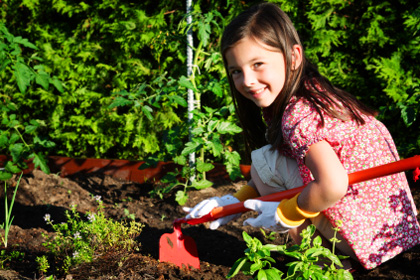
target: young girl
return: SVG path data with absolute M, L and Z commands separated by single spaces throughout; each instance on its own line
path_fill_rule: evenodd
M 184 209 L 188 212 L 187 218 L 196 218 L 206 214 L 217 206 L 244 201 L 245 207 L 258 212 L 259 217 L 246 219 L 244 224 L 283 232 L 288 231 L 294 240 L 300 244 L 300 231 L 313 223 L 324 240 L 329 240 L 333 235 L 332 227 L 336 227 L 338 220 L 342 222 L 338 238 L 343 241 L 336 245 L 340 251 L 361 263 L 367 269 L 371 269 L 400 253 L 420 243 L 420 229 L 416 217 L 417 213 L 405 174 L 401 173 L 348 186 L 348 173 L 396 161 L 399 157 L 390 133 L 374 116 L 374 112 L 359 102 L 350 94 L 335 87 L 307 61 L 298 34 L 286 14 L 274 4 L 262 3 L 242 13 L 227 26 L 222 39 L 221 48 L 237 112 L 250 150 L 255 149 L 251 155 L 252 162 L 250 182 L 235 194 L 212 198 L 201 202 L 193 208 Z M 285 199 L 280 202 L 263 202 L 252 198 L 300 186 L 307 184 L 301 193 L 290 199 Z M 215 229 L 231 220 L 234 216 L 219 219 L 211 223 L 210 228 Z

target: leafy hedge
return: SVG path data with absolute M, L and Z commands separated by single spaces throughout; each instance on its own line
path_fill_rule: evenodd
M 193 28 L 196 51 L 192 78 L 186 77 L 186 32 L 190 27 L 185 22 L 185 1 L 156 1 L 100 0 L 84 1 L 46 0 L 2 0 L 0 4 L 0 20 L 12 35 L 25 38 L 38 49 L 21 45 L 22 56 L 31 70 L 48 75 L 48 82 L 32 81 L 25 90 L 21 89 L 11 64 L 4 65 L 0 72 L 0 94 L 3 105 L 13 102 L 17 108 L 16 118 L 22 123 L 38 120 L 45 125 L 37 134 L 55 143 L 54 149 L 45 153 L 74 157 L 142 159 L 151 157 L 166 160 L 193 150 L 209 153 L 207 160 L 237 163 L 243 147 L 240 131 L 233 126 L 236 122 L 220 55 L 218 51 L 220 37 L 224 26 L 242 10 L 258 1 L 227 1 L 203 0 L 193 1 Z M 344 88 L 380 112 L 379 117 L 389 128 L 395 139 L 401 155 L 405 157 L 418 153 L 420 145 L 419 127 L 420 69 L 417 64 L 420 59 L 420 4 L 416 1 L 379 1 L 371 0 L 358 2 L 334 0 L 290 1 L 274 0 L 289 14 L 301 35 L 307 54 L 336 85 Z M 186 104 L 188 88 L 193 89 L 197 100 L 194 124 L 202 129 L 195 131 L 196 141 L 186 149 L 189 135 Z M 211 141 L 204 141 L 216 131 L 225 133 Z M 8 143 L 3 143 L 0 154 L 9 154 Z M 4 52 L 5 38 L 0 36 L 0 52 Z M 230 129 L 224 130 L 215 124 L 222 124 Z M 1 133 L 7 130 L 2 123 Z M 242 163 L 249 163 L 243 156 Z

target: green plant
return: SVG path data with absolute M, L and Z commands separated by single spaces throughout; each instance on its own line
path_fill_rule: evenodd
M 23 258 L 25 254 L 23 252 L 15 251 L 7 252 L 7 250 L 1 250 L 0 255 L 0 269 L 5 269 L 4 265 L 5 263 L 14 259 L 19 260 L 21 261 Z
M 135 220 L 135 215 L 134 213 L 130 213 L 128 209 L 124 209 L 124 211 L 123 209 L 125 217 L 131 220 Z
M 46 273 L 50 267 L 47 257 L 44 255 L 42 256 L 40 256 L 36 257 L 36 261 L 38 265 L 38 270 L 42 273 Z
M 187 189 L 205 189 L 213 184 L 206 179 L 206 173 L 214 168 L 213 162 L 218 161 L 223 163 L 232 180 L 242 176 L 239 169 L 240 157 L 239 153 L 232 150 L 232 136 L 239 134 L 243 130 L 236 123 L 234 108 L 232 104 L 215 108 L 201 105 L 203 96 L 210 94 L 217 98 L 223 98 L 227 86 L 226 79 L 219 76 L 223 71 L 223 63 L 219 52 L 215 52 L 209 45 L 210 33 L 215 26 L 221 34 L 220 27 L 216 19 L 222 17 L 218 11 L 213 10 L 204 14 L 197 10 L 192 14 L 195 19 L 189 26 L 182 20 L 180 24 L 182 34 L 186 34 L 187 30 L 192 29 L 196 32 L 199 41 L 198 46 L 194 49 L 193 68 L 190 77 L 182 75 L 177 79 L 171 78 L 178 87 L 173 88 L 174 82 L 169 84 L 174 90 L 179 99 L 176 103 L 186 106 L 184 97 L 186 93 L 185 89 L 190 90 L 194 93 L 194 109 L 190 113 L 192 117 L 189 122 L 185 122 L 168 130 L 164 135 L 164 140 L 167 158 L 182 167 L 170 173 L 161 181 L 168 185 L 163 188 L 155 190 L 151 194 L 163 195 L 180 186 L 176 194 L 176 200 L 181 206 L 188 200 Z M 141 168 L 146 168 L 157 162 L 160 156 L 150 157 Z M 153 111 L 152 107 L 158 109 L 163 107 L 160 103 L 156 102 L 151 105 L 149 101 L 150 106 L 142 106 L 143 110 Z M 193 153 L 198 155 L 195 162 L 190 161 L 188 156 Z M 185 120 L 188 112 L 183 112 Z M 153 117 L 149 112 L 149 118 Z M 145 102 L 136 102 L 140 104 Z
M 19 110 L 20 122 L 29 124 L 29 120 L 43 120 L 46 126 L 38 131 L 39 135 L 56 143 L 55 154 L 73 157 L 118 158 L 141 160 L 154 156 L 161 160 L 172 159 L 165 147 L 165 134 L 185 121 L 185 108 L 169 101 L 159 111 L 152 107 L 153 122 L 148 119 L 148 112 L 126 106 L 109 109 L 115 98 L 114 93 L 125 91 L 133 93 L 143 84 L 152 85 L 162 75 L 171 76 L 176 83 L 182 79 L 192 86 L 201 106 L 219 109 L 231 103 L 218 50 L 221 33 L 227 23 L 240 12 L 259 1 L 229 0 L 225 5 L 216 0 L 196 0 L 192 11 L 195 51 L 199 54 L 194 62 L 194 76 L 186 77 L 186 51 L 185 32 L 188 28 L 185 19 L 185 4 L 181 1 L 158 1 L 147 0 L 136 3 L 122 0 L 62 1 L 51 0 L 39 1 L 8 0 L 1 3 L 0 19 L 16 37 L 25 37 L 37 47 L 36 56 L 42 59 L 45 72 L 54 74 L 66 86 L 63 94 L 51 87 L 47 90 L 42 87 L 28 87 L 25 96 L 21 93 L 11 72 L 0 72 L 1 87 L 0 92 L 1 104 L 5 98 L 12 100 Z M 396 2 L 367 0 L 362 2 L 329 0 L 300 1 L 270 0 L 279 4 L 291 18 L 303 40 L 307 55 L 334 84 L 349 91 L 370 106 L 379 110 L 379 118 L 388 126 L 403 158 L 415 154 L 420 146 L 420 137 L 416 130 L 419 125 L 419 68 L 415 62 L 420 58 L 419 28 L 420 24 L 419 4 L 417 0 L 407 0 Z M 242 155 L 244 141 L 236 134 L 223 136 L 224 147 L 231 147 Z M 187 142 L 188 131 L 180 129 L 179 135 L 183 145 Z M 175 93 L 185 99 L 185 88 Z M 28 54 L 32 49 L 26 46 L 23 53 Z
M 31 119 L 28 121 L 24 121 L 22 116 L 23 112 L 15 102 L 13 102 L 12 93 L 17 89 L 12 85 L 6 85 L 0 92 L 0 111 L 2 119 L 0 126 L 0 152 L 9 156 L 4 167 L 0 172 L 0 180 L 6 180 L 11 178 L 12 174 L 21 172 L 21 170 L 27 168 L 26 160 L 32 159 L 36 169 L 39 166 L 44 172 L 49 173 L 49 169 L 43 153 L 43 150 L 53 147 L 54 143 L 37 134 L 41 127 L 45 127 L 45 122 L 41 120 Z M 51 77 L 45 70 L 45 66 L 36 62 L 41 60 L 35 53 L 28 58 L 21 51 L 25 48 L 33 50 L 39 49 L 27 40 L 19 36 L 15 36 L 10 33 L 3 23 L 0 22 L 0 80 L 14 81 L 17 85 L 21 95 L 24 95 L 33 82 L 40 86 L 47 91 L 51 83 L 62 92 L 63 90 L 61 83 L 56 77 Z
M 238 274 L 241 270 L 243 274 L 253 276 L 257 271 L 257 275 L 254 279 L 280 279 L 284 273 L 271 265 L 275 260 L 271 256 L 271 252 L 276 250 L 277 251 L 284 250 L 285 245 L 278 246 L 271 244 L 267 244 L 263 245 L 261 241 L 255 237 L 253 238 L 244 231 L 243 233 L 243 237 L 245 241 L 248 248 L 245 251 L 245 256 L 237 260 L 232 267 L 228 274 L 227 278 L 231 278 Z
M 33 2 L 14 0 L 3 3 L 0 21 L 4 22 L 15 34 L 27 36 L 39 48 L 38 56 L 42 58 L 47 70 L 63 81 L 66 90 L 60 94 L 41 88 L 29 88 L 29 95 L 24 98 L 18 93 L 8 94 L 20 108 L 25 108 L 24 120 L 43 119 L 48 129 L 43 132 L 56 143 L 55 153 L 72 157 L 121 158 L 139 160 L 154 156 L 161 160 L 172 159 L 166 149 L 161 149 L 165 144 L 164 134 L 178 126 L 182 126 L 186 119 L 185 107 L 176 102 L 185 98 L 185 86 L 178 85 L 185 77 L 186 42 L 185 37 L 186 25 L 184 4 L 176 1 L 163 1 L 158 3 L 148 0 L 135 4 L 118 0 L 98 0 L 80 3 L 47 0 Z M 199 40 L 194 69 L 194 79 L 198 105 L 217 109 L 230 103 L 223 67 L 218 49 L 218 42 L 223 26 L 245 5 L 240 0 L 232 0 L 222 7 L 218 1 L 201 1 L 194 1 L 194 34 Z M 117 95 L 129 98 L 124 92 L 137 93 L 144 85 L 148 95 L 155 101 L 175 86 L 179 90 L 170 93 L 171 100 L 162 100 L 158 109 L 145 102 L 142 107 L 133 107 L 128 104 L 114 107 Z M 240 142 L 234 135 L 224 134 L 223 139 L 226 148 L 236 150 Z M 181 128 L 178 135 L 185 146 L 188 139 L 188 129 Z M 21 10 L 26 16 L 22 18 L 16 10 Z M 4 81 L 8 86 L 10 81 Z
M 337 240 L 336 235 L 339 229 L 340 223 L 336 226 L 338 227 L 334 228 L 335 234 L 332 240 L 333 247 L 332 251 L 322 246 L 322 238 L 318 236 L 312 239 L 316 229 L 314 225 L 310 225 L 301 232 L 302 240 L 301 244 L 294 245 L 290 247 L 283 245 L 263 244 L 256 238 L 252 238 L 244 231 L 243 236 L 248 248 L 245 251 L 245 256 L 237 260 L 228 274 L 228 278 L 231 278 L 241 271 L 246 275 L 253 275 L 257 272 L 257 276 L 252 279 L 349 279 L 353 279 L 351 273 L 344 269 L 337 269 L 343 266 L 340 260 L 347 257 L 335 255 L 334 250 Z M 275 263 L 275 261 L 271 256 L 272 251 L 297 259 L 285 265 L 289 267 L 286 275 L 281 271 L 276 268 L 272 267 L 271 263 Z M 319 265 L 323 262 L 323 266 Z
M 66 211 L 67 222 L 58 224 L 54 224 L 49 213 L 44 216 L 45 221 L 53 228 L 55 235 L 52 237 L 44 236 L 47 240 L 43 245 L 47 248 L 54 259 L 54 263 L 60 262 L 62 264 L 58 267 L 59 273 L 66 272 L 73 266 L 80 263 L 93 261 L 93 259 L 110 250 L 117 251 L 130 251 L 137 248 L 137 244 L 134 238 L 141 232 L 143 225 L 133 220 L 117 222 L 106 218 L 103 209 L 103 203 L 99 197 L 95 195 L 95 199 L 98 203 L 97 213 L 89 212 L 86 215 L 86 220 L 80 218 L 80 214 L 76 210 L 76 206 L 72 206 L 70 211 Z
M 262 228 L 260 228 L 260 230 L 264 237 L 264 239 L 272 241 L 274 241 L 276 237 L 277 233 L 278 232 L 272 231 L 271 230 L 269 234 L 265 233 L 267 232 Z
M 8 245 L 8 234 L 14 218 L 15 217 L 11 216 L 15 199 L 18 188 L 23 174 L 22 172 L 16 184 L 10 204 L 10 206 L 8 205 L 7 190 L 7 183 L 5 182 L 4 194 L 5 206 L 5 221 L 1 224 L 1 228 L 4 229 L 4 238 L 2 235 L 2 240 L 5 247 L 6 249 Z

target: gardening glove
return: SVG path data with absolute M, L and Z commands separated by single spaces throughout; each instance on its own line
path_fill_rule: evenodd
M 227 205 L 240 202 L 237 198 L 229 194 L 221 197 L 213 197 L 202 201 L 192 208 L 187 207 L 183 207 L 183 210 L 189 214 L 186 215 L 186 219 L 195 218 L 199 218 L 209 213 L 213 208 Z M 226 217 L 222 217 L 210 223 L 210 229 L 214 230 L 218 228 L 219 226 L 227 224 L 230 221 L 240 216 L 242 214 L 234 214 Z
M 244 225 L 250 225 L 256 227 L 263 227 L 263 228 L 279 232 L 284 233 L 293 228 L 300 226 L 308 218 L 312 218 L 318 216 L 320 212 L 308 212 L 300 209 L 297 203 L 297 199 L 300 193 L 290 199 L 283 199 L 280 203 L 276 202 L 268 202 L 250 199 L 244 202 L 244 207 L 251 210 L 257 211 L 260 215 L 256 218 L 250 218 L 244 221 Z

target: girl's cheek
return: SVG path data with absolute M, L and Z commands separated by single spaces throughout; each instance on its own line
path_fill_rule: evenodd
M 239 79 L 237 78 L 233 78 L 234 85 L 237 90 L 239 91 L 240 90 L 240 86 L 241 84 Z

